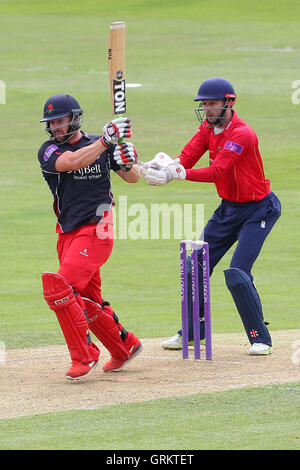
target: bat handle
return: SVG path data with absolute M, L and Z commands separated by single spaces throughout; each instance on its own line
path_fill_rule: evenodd
M 118 144 L 120 144 L 124 143 L 124 139 L 122 138 L 118 140 Z M 124 114 L 119 114 L 121 115 L 116 116 L 120 118 L 124 117 Z

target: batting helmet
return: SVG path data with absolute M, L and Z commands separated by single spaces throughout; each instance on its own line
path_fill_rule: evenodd
M 223 100 L 224 104 L 222 108 L 220 108 L 220 113 L 218 118 L 213 124 L 209 122 L 206 118 L 203 108 L 203 104 L 200 104 L 198 109 L 195 110 L 197 117 L 202 124 L 206 120 L 209 127 L 216 126 L 222 124 L 226 118 L 225 113 L 226 109 L 231 108 L 234 104 L 236 99 L 236 95 L 233 87 L 231 83 L 225 79 L 220 77 L 213 77 L 205 81 L 200 85 L 197 96 L 193 101 L 214 100 Z
M 46 126 L 45 130 L 52 136 L 52 133 L 50 129 L 50 121 L 61 118 L 66 116 L 70 116 L 71 118 L 69 125 L 69 130 L 67 134 L 65 134 L 66 138 L 64 141 L 65 142 L 70 139 L 70 138 L 76 131 L 80 129 L 81 125 L 81 116 L 83 115 L 83 111 L 80 106 L 77 100 L 72 96 L 68 94 L 57 94 L 50 97 L 46 102 L 44 106 L 44 115 L 40 122 L 46 122 Z
M 197 96 L 193 101 L 208 100 L 216 100 L 223 99 L 225 100 L 229 98 L 234 99 L 236 98 L 235 92 L 233 87 L 230 82 L 223 78 L 218 77 L 214 77 L 206 80 L 200 85 Z

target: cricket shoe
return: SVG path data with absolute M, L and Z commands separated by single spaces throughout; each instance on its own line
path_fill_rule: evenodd
M 83 364 L 82 362 L 78 361 L 73 361 L 71 368 L 69 370 L 66 375 L 66 378 L 72 380 L 77 380 L 87 376 L 90 372 L 96 368 L 98 364 L 98 361 L 91 361 L 91 362 L 87 364 Z
M 179 350 L 182 349 L 182 337 L 178 332 L 177 334 L 162 343 L 161 346 L 165 349 L 175 350 Z M 194 346 L 194 342 L 195 341 L 191 340 L 188 342 L 188 346 Z M 200 344 L 205 344 L 205 339 L 200 340 Z
M 249 355 L 259 356 L 262 355 L 267 355 L 271 354 L 272 350 L 272 347 L 268 345 L 261 343 L 253 343 L 249 351 Z
M 121 360 L 111 357 L 110 359 L 103 367 L 104 372 L 110 372 L 119 371 L 121 370 L 133 359 L 143 350 L 143 345 L 141 341 L 137 338 L 136 337 L 136 342 L 133 344 L 129 350 L 130 357 L 129 358 L 125 360 Z

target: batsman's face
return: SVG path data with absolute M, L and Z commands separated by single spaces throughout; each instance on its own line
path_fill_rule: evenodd
M 50 129 L 54 138 L 59 141 L 64 140 L 64 136 L 69 133 L 69 125 L 71 120 L 71 116 L 66 116 L 61 118 L 55 119 L 50 121 Z
M 224 100 L 203 100 L 202 102 L 204 113 L 205 111 L 206 119 L 211 123 L 215 122 L 218 118 L 220 113 L 224 105 Z

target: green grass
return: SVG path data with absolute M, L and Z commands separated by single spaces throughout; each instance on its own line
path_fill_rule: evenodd
M 125 20 L 127 24 L 127 83 L 142 83 L 141 88 L 127 88 L 128 113 L 133 120 L 133 138 L 141 160 L 146 161 L 162 150 L 176 157 L 197 128 L 193 99 L 201 82 L 211 76 L 224 76 L 234 84 L 238 97 L 236 108 L 240 116 L 251 124 L 258 135 L 266 173 L 271 180 L 272 189 L 281 199 L 283 212 L 252 271 L 271 330 L 299 328 L 299 243 L 300 223 L 299 106 L 292 104 L 292 82 L 300 77 L 299 22 L 300 2 L 289 0 L 283 3 L 278 1 L 202 0 L 170 1 L 127 0 L 126 5 L 118 0 L 111 4 L 92 0 L 63 2 L 0 0 L 0 79 L 6 83 L 6 105 L 0 104 L 0 238 L 1 242 L 0 285 L 0 338 L 9 349 L 60 343 L 64 342 L 55 317 L 44 302 L 41 283 L 42 271 L 57 271 L 55 222 L 50 194 L 41 176 L 36 156 L 39 146 L 46 138 L 40 121 L 44 103 L 49 96 L 58 92 L 68 92 L 75 95 L 84 109 L 84 129 L 92 133 L 100 133 L 103 126 L 111 117 L 106 54 L 110 21 Z M 53 430 L 58 428 L 64 449 L 82 446 L 132 448 L 171 446 L 182 447 L 178 421 L 191 414 L 191 427 L 210 436 L 210 448 L 268 448 L 293 448 L 298 443 L 294 439 L 295 420 L 289 399 L 295 392 L 283 392 L 280 388 L 230 392 L 176 400 L 167 400 L 87 411 L 1 421 L 9 430 L 5 447 L 60 447 L 60 441 Z M 117 240 L 112 256 L 102 270 L 104 297 L 110 301 L 124 325 L 142 337 L 166 336 L 175 333 L 179 325 L 179 297 L 178 240 Z M 137 185 L 127 185 L 113 174 L 113 187 L 115 198 L 126 195 L 129 207 L 136 203 L 144 204 L 150 211 L 151 203 L 205 204 L 205 222 L 220 201 L 212 184 L 174 183 L 162 188 L 147 187 L 142 180 Z M 230 295 L 225 286 L 223 271 L 229 265 L 233 250 L 229 251 L 215 270 L 212 280 L 213 332 L 239 332 L 243 330 Z M 111 416 L 116 424 L 119 413 L 124 417 L 121 423 L 129 432 L 122 444 L 114 434 L 108 442 L 95 417 L 100 416 L 101 426 L 111 432 Z M 132 424 L 125 419 L 134 412 L 138 429 L 148 429 L 146 416 L 157 417 L 156 426 L 165 425 L 165 434 L 156 433 L 154 424 L 147 438 L 137 436 Z M 248 414 L 246 395 L 258 409 L 262 434 L 256 442 L 255 422 L 248 426 L 241 416 Z M 89 417 L 98 430 L 94 441 L 76 438 L 71 432 L 74 424 L 87 435 L 82 416 Z M 215 399 L 225 406 L 216 408 L 215 414 L 197 415 L 204 423 L 201 429 L 191 408 L 201 411 L 202 399 L 213 414 Z M 169 410 L 176 439 L 171 441 L 161 439 L 167 432 L 168 419 L 164 409 Z M 240 402 L 245 406 L 236 415 L 229 412 Z M 40 435 L 26 434 L 32 426 L 41 429 Z M 202 439 L 195 439 L 194 448 L 204 445 Z M 205 156 L 199 166 L 209 164 Z M 278 399 L 269 404 L 273 392 Z M 280 420 L 284 425 L 284 432 L 279 427 Z M 232 406 L 226 405 L 227 397 Z
M 170 449 L 174 450 L 213 449 L 223 450 L 227 449 L 246 450 L 300 450 L 299 413 L 299 384 L 288 384 L 205 394 L 191 395 L 187 397 L 172 399 L 162 399 L 139 403 L 124 404 L 116 406 L 104 406 L 97 409 L 81 411 L 77 410 L 63 413 L 57 413 L 4 420 L 0 420 L 0 428 L 1 438 L 0 449 L 43 450 L 47 449 L 76 450 L 118 450 L 122 449 L 145 450 L 154 450 Z

